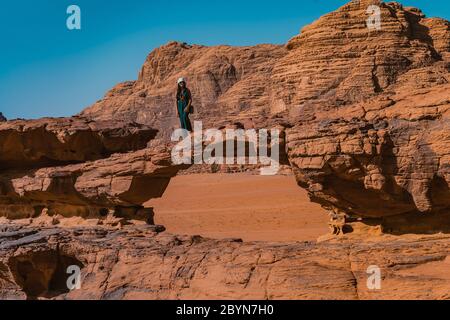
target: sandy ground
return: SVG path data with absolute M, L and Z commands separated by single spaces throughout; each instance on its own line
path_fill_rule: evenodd
M 314 240 L 328 232 L 327 222 L 328 218 L 327 212 L 317 205 L 310 202 L 305 191 L 298 187 L 293 176 L 262 176 L 242 174 L 204 174 L 175 177 L 171 182 L 162 199 L 152 199 L 146 206 L 155 207 L 155 223 L 164 225 L 170 233 L 181 234 L 198 235 L 220 239 L 227 238 L 240 238 L 246 241 L 301 241 Z

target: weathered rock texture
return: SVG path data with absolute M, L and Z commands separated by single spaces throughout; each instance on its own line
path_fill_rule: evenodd
M 140 73 L 137 81 L 126 82 L 116 86 L 100 101 L 82 112 L 82 115 L 100 119 L 123 118 L 127 120 L 148 124 L 160 130 L 162 136 L 169 136 L 179 124 L 176 113 L 175 103 L 176 83 L 180 76 L 187 77 L 189 87 L 193 94 L 193 104 L 195 108 L 195 118 L 203 121 L 205 126 L 219 128 L 236 122 L 246 127 L 262 126 L 270 116 L 270 96 L 271 92 L 270 77 L 274 63 L 287 52 L 282 46 L 268 45 L 261 45 L 254 47 L 235 47 L 225 46 L 209 47 L 172 42 L 157 49 L 149 55 Z
M 290 51 L 274 68 L 274 85 L 282 83 L 278 95 L 287 104 L 287 108 L 298 117 L 295 126 L 287 132 L 288 155 L 301 185 L 309 189 L 314 201 L 351 215 L 367 217 L 381 217 L 423 213 L 436 214 L 450 210 L 449 172 L 450 136 L 450 65 L 448 45 L 450 38 L 449 22 L 438 19 L 426 19 L 418 9 L 406 8 L 394 3 L 377 3 L 381 7 L 382 30 L 370 31 L 365 25 L 365 10 L 368 4 L 378 1 L 351 2 L 337 11 L 323 17 L 303 30 L 302 34 L 292 39 L 288 44 Z M 293 81 L 303 76 L 308 78 L 303 82 Z M 290 79 L 289 85 L 284 80 Z
M 445 23 L 438 19 L 425 19 L 420 10 L 413 8 L 406 8 L 396 3 L 383 3 L 377 0 L 367 0 L 363 1 L 353 1 L 336 11 L 326 15 L 303 29 L 301 34 L 291 39 L 286 46 L 290 52 L 275 64 L 272 77 L 275 96 L 286 109 L 299 108 L 296 115 L 304 119 L 305 113 L 314 114 L 321 114 L 326 107 L 352 103 L 361 101 L 388 90 L 389 87 L 397 82 L 399 76 L 411 70 L 429 67 L 442 60 L 442 54 L 446 53 L 448 48 L 440 44 L 449 40 L 448 21 L 446 32 L 444 27 Z M 381 8 L 381 30 L 368 29 L 366 22 L 368 6 L 374 4 Z M 436 85 L 440 81 L 434 81 L 432 85 Z M 440 43 L 434 47 L 434 43 Z M 441 67 L 446 65 L 441 63 Z
M 89 121 L 83 118 L 75 118 L 45 119 L 33 121 L 16 121 L 6 122 L 0 125 L 0 216 L 12 219 L 35 218 L 41 215 L 60 216 L 66 217 L 79 216 L 87 218 L 105 216 L 112 212 L 118 217 L 152 221 L 153 213 L 151 209 L 144 209 L 142 204 L 148 200 L 162 195 L 170 180 L 180 168 L 171 165 L 170 153 L 162 147 L 146 148 L 150 141 L 158 132 L 144 125 L 119 121 Z
M 383 3 L 377 0 L 353 1 L 304 28 L 300 34 L 289 41 L 285 48 L 269 45 L 242 48 L 193 46 L 177 43 L 171 43 L 150 53 L 137 81 L 124 83 L 115 88 L 102 100 L 81 114 L 98 119 L 109 119 L 117 116 L 152 125 L 168 135 L 177 121 L 174 108 L 173 85 L 179 76 L 186 76 L 194 96 L 198 119 L 204 121 L 205 127 L 221 127 L 238 124 L 241 128 L 257 128 L 279 124 L 286 127 L 288 157 L 294 169 L 300 185 L 310 191 L 312 200 L 345 215 L 374 218 L 407 214 L 436 213 L 450 210 L 449 172 L 450 136 L 449 123 L 450 93 L 450 26 L 447 20 L 436 18 L 426 18 L 420 10 L 395 3 Z M 381 8 L 381 30 L 368 29 L 366 22 L 368 17 L 367 9 L 372 4 Z
M 104 121 L 94 121 L 79 117 L 70 118 L 47 118 L 29 121 L 23 120 L 8 121 L 0 124 L 0 170 L 52 166 L 60 164 L 77 163 L 106 158 L 114 153 L 133 151 L 145 148 L 148 142 L 156 136 L 157 131 L 145 125 L 112 120 Z
M 161 197 L 168 185 L 171 177 L 175 176 L 179 168 L 170 164 L 170 156 L 166 153 L 156 154 L 148 149 L 125 154 L 117 154 L 102 160 L 61 167 L 52 167 L 24 172 L 7 172 L 2 174 L 0 178 L 0 215 L 12 219 L 32 218 L 41 215 L 43 211 L 51 215 L 60 215 L 65 217 L 78 216 L 87 218 L 95 216 L 106 216 L 111 209 L 118 216 L 145 220 L 150 211 L 141 207 L 144 203 L 153 198 Z M 147 217 L 152 218 L 152 214 Z
M 448 271 L 449 263 L 450 243 L 446 237 L 374 242 L 304 243 L 273 244 L 269 243 L 242 243 L 237 240 L 222 241 L 161 233 L 153 226 L 128 226 L 121 230 L 115 230 L 97 227 L 69 229 L 48 228 L 40 229 L 4 225 L 0 227 L 0 299 L 134 299 L 379 299 L 449 299 L 450 278 Z M 76 265 L 82 268 L 81 289 L 69 292 L 66 285 L 67 266 Z M 367 284 L 368 276 L 367 271 L 370 265 L 379 266 L 382 275 L 381 290 L 369 290 Z
M 198 237 L 179 237 L 159 232 L 164 228 L 156 226 L 125 226 L 121 218 L 143 220 L 152 225 L 152 210 L 141 207 L 144 202 L 162 195 L 170 178 L 182 169 L 171 164 L 167 150 L 160 148 L 177 124 L 174 96 L 176 79 L 185 75 L 194 95 L 195 117 L 204 121 L 204 127 L 225 128 L 231 126 L 242 128 L 283 127 L 287 157 L 301 186 L 309 190 L 312 200 L 334 211 L 333 231 L 338 235 L 354 230 L 358 236 L 381 230 L 390 233 L 450 232 L 450 28 L 447 20 L 425 18 L 420 10 L 374 0 L 352 2 L 306 27 L 284 47 L 268 45 L 241 48 L 193 46 L 172 42 L 150 54 L 137 80 L 118 85 L 100 101 L 74 118 L 0 123 L 0 216 L 15 219 L 49 217 L 50 224 L 57 224 L 60 217 L 109 218 L 120 230 L 97 227 L 70 229 L 51 227 L 40 229 L 7 224 L 0 235 L 0 298 L 175 299 L 181 298 L 338 299 L 402 298 L 415 299 L 449 299 L 449 239 L 445 235 L 424 238 L 383 236 L 382 241 L 372 242 L 341 240 L 335 243 L 311 243 L 277 244 L 209 240 Z M 65 284 L 65 268 L 69 265 L 83 266 L 83 289 L 68 293 Z M 366 286 L 368 265 L 377 265 L 383 270 L 383 290 L 370 292 Z M 382 30 L 368 30 L 366 8 L 373 3 L 381 8 Z M 159 142 L 148 144 L 156 135 L 159 129 Z

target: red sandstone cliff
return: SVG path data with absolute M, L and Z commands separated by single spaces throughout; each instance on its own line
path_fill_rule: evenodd
M 450 32 L 449 21 L 437 18 L 426 18 L 420 9 L 405 7 L 397 3 L 382 3 L 376 0 L 352 2 L 314 22 L 287 43 L 285 48 L 269 45 L 245 48 L 192 46 L 178 43 L 171 43 L 152 52 L 145 63 L 137 81 L 119 85 L 102 100 L 81 114 L 98 119 L 123 118 L 149 124 L 161 130 L 166 137 L 177 122 L 173 105 L 173 85 L 178 76 L 186 76 L 193 93 L 198 113 L 195 117 L 205 122 L 207 127 L 221 127 L 238 123 L 244 127 L 261 127 L 279 124 L 285 126 L 288 157 L 300 184 L 310 191 L 312 199 L 333 210 L 354 216 L 375 218 L 408 214 L 416 216 L 420 213 L 438 214 L 450 208 L 449 169 Z M 368 6 L 374 4 L 381 7 L 381 30 L 370 30 L 366 24 Z
M 448 237 L 444 235 L 398 238 L 388 235 L 374 248 L 372 242 L 366 242 L 371 226 L 396 234 L 449 232 L 450 218 L 450 26 L 447 20 L 426 17 L 417 9 L 373 0 L 353 1 L 306 27 L 284 47 L 268 45 L 236 48 L 226 46 L 210 47 L 172 43 L 151 52 L 137 80 L 118 85 L 100 101 L 74 118 L 7 122 L 0 124 L 0 248 L 0 298 L 99 298 L 103 299 L 150 298 L 330 298 L 334 299 L 401 298 L 448 299 Z M 359 233 L 359 238 L 326 243 L 285 244 L 247 243 L 175 236 L 163 232 L 162 226 L 153 226 L 153 211 L 141 207 L 145 201 L 162 195 L 169 181 L 182 168 L 172 165 L 164 140 L 177 124 L 174 105 L 174 85 L 179 76 L 186 76 L 195 98 L 196 118 L 203 120 L 206 127 L 220 128 L 233 125 L 245 128 L 275 126 L 285 127 L 286 153 L 300 186 L 308 190 L 312 200 L 335 212 L 335 231 Z M 60 285 L 61 270 L 68 264 L 79 264 L 83 269 L 86 291 L 68 293 Z M 365 289 L 364 280 L 367 260 L 385 269 L 386 289 L 377 295 Z M 371 4 L 380 5 L 383 27 L 377 31 L 366 29 L 366 7 Z M 88 226 L 67 229 L 55 227 L 63 217 L 81 216 Z M 20 226 L 4 219 L 21 219 Z M 148 224 L 132 224 L 130 220 L 142 220 Z

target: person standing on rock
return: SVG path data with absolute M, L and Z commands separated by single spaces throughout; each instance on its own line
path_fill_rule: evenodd
M 187 88 L 185 79 L 181 77 L 178 81 L 177 96 L 176 95 L 177 101 L 177 112 L 180 119 L 181 125 L 182 128 L 192 133 L 192 126 L 189 117 L 190 112 L 191 114 L 192 106 L 192 98 L 190 90 Z

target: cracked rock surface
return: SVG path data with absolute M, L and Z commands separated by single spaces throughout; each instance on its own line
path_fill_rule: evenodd
M 372 218 L 411 215 L 413 220 L 420 215 L 443 214 L 441 222 L 447 219 L 445 214 L 450 210 L 449 174 L 450 134 L 450 65 L 448 45 L 450 41 L 450 23 L 442 19 L 427 19 L 419 9 L 405 7 L 398 4 L 367 0 L 350 3 L 305 27 L 301 34 L 288 43 L 291 52 L 273 69 L 284 70 L 293 80 L 307 74 L 305 82 L 293 81 L 293 87 L 284 85 L 281 93 L 285 99 L 298 101 L 298 122 L 287 131 L 288 155 L 300 184 L 309 190 L 313 200 L 330 209 L 339 210 L 354 216 Z M 382 30 L 370 30 L 365 26 L 364 11 L 370 3 L 381 6 Z
M 157 131 L 145 125 L 117 120 L 95 121 L 80 117 L 67 118 L 11 121 L 0 124 L 0 217 L 15 219 L 35 218 L 44 215 L 70 217 L 77 216 L 87 218 L 105 216 L 111 211 L 115 211 L 116 216 L 151 221 L 153 214 L 150 209 L 143 209 L 143 203 L 154 197 L 160 197 L 164 192 L 170 180 L 180 168 L 171 165 L 171 155 L 164 146 L 148 148 L 149 142 L 155 138 Z
M 337 242 L 271 243 L 243 243 L 237 239 L 221 240 L 204 239 L 198 236 L 178 236 L 165 233 L 157 226 L 126 226 L 120 230 L 102 227 L 56 228 L 37 228 L 7 224 L 0 227 L 0 299 L 225 299 L 449 299 L 450 278 L 448 273 L 450 248 L 449 236 L 394 238 L 371 241 L 342 240 Z M 69 265 L 78 265 L 82 271 L 80 290 L 68 291 L 64 281 L 67 277 L 66 270 Z M 380 290 L 369 290 L 367 286 L 367 268 L 373 264 L 381 268 L 382 286 Z
M 193 95 L 196 112 L 193 118 L 204 121 L 204 128 L 220 128 L 231 126 L 248 129 L 281 126 L 286 128 L 286 152 L 300 185 L 310 192 L 312 200 L 329 209 L 342 211 L 351 216 L 370 218 L 386 218 L 412 215 L 414 220 L 422 214 L 440 215 L 450 210 L 449 171 L 450 149 L 450 23 L 444 19 L 426 17 L 420 9 L 404 6 L 395 2 L 382 2 L 378 0 L 365 0 L 350 2 L 307 26 L 283 47 L 267 45 L 239 48 L 225 46 L 207 47 L 173 42 L 152 52 L 145 63 L 137 81 L 119 85 L 107 94 L 104 99 L 83 111 L 81 115 L 98 119 L 109 119 L 117 117 L 149 124 L 161 131 L 161 136 L 168 136 L 177 125 L 174 103 L 173 86 L 179 76 L 187 77 Z M 379 6 L 381 13 L 381 31 L 367 28 L 367 8 L 371 5 Z
M 418 9 L 376 0 L 362 0 L 351 2 L 306 27 L 285 46 L 267 45 L 237 48 L 226 46 L 209 47 L 173 42 L 152 52 L 146 61 L 137 80 L 117 85 L 99 102 L 72 118 L 4 121 L 0 113 L 0 299 L 450 299 L 449 255 L 450 243 L 450 24 L 444 19 L 428 18 Z M 300 186 L 307 189 L 312 200 L 332 211 L 335 218 L 332 227 L 339 236 L 324 242 L 281 243 L 243 242 L 238 239 L 218 240 L 165 233 L 164 227 L 153 225 L 153 209 L 143 207 L 144 203 L 163 194 L 171 178 L 184 168 L 172 165 L 166 139 L 178 124 L 174 106 L 174 85 L 179 76 L 186 76 L 194 97 L 195 118 L 204 120 L 204 128 L 283 128 L 281 145 Z M 382 16 L 382 30 L 367 30 L 367 5 L 380 5 Z M 82 286 L 80 290 L 68 291 L 66 270 L 71 265 L 82 269 Z M 369 290 L 367 269 L 376 265 L 382 273 L 381 290 Z M 77 225 L 61 223 L 65 218 L 76 219 Z

